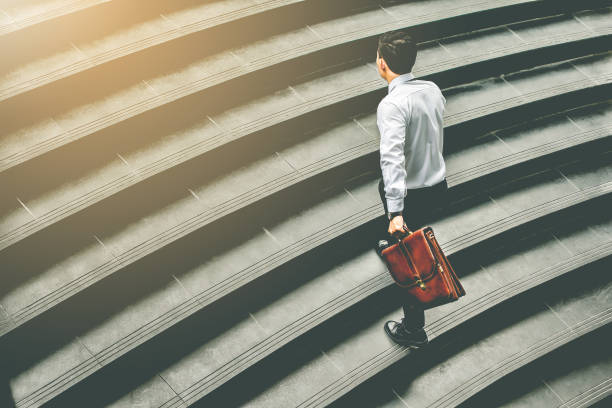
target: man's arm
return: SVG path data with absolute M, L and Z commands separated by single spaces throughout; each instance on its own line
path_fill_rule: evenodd
M 405 182 L 406 175 L 404 145 L 405 142 L 406 120 L 403 113 L 392 103 L 383 101 L 379 105 L 377 111 L 377 123 L 381 137 L 380 142 L 380 163 L 385 190 L 385 195 L 387 203 L 387 209 L 389 213 L 402 211 L 404 204 Z

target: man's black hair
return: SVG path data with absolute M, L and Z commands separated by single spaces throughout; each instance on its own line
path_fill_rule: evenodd
M 402 31 L 393 31 L 382 34 L 379 38 L 378 45 L 378 53 L 385 61 L 390 70 L 398 74 L 402 74 L 411 72 L 415 62 L 417 53 L 417 46 L 410 35 Z

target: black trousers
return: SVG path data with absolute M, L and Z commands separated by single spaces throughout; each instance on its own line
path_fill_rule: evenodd
M 428 224 L 432 221 L 432 217 L 446 210 L 448 203 L 448 186 L 445 178 L 444 180 L 433 186 L 414 189 L 408 189 L 404 202 L 403 217 L 405 222 L 410 230 L 414 231 Z M 408 330 L 417 330 L 423 328 L 425 323 L 424 310 L 421 304 L 397 285 L 394 285 L 394 294 L 402 305 L 405 317 L 404 324 Z M 386 215 L 387 207 L 383 182 L 382 177 L 378 184 L 379 193 Z M 381 226 L 383 229 L 386 239 L 391 243 L 396 240 L 388 234 L 389 221 L 385 215 Z

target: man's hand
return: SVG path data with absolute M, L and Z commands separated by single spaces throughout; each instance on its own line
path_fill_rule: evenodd
M 391 219 L 390 222 L 388 232 L 391 235 L 398 238 L 407 233 L 411 233 L 404 221 L 402 215 L 398 215 Z

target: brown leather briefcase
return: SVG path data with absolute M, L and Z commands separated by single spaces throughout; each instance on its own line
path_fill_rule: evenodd
M 420 301 L 426 309 L 454 301 L 466 293 L 453 269 L 438 243 L 431 227 L 427 226 L 401 237 L 397 243 L 390 246 L 382 251 L 382 255 L 395 282 Z

